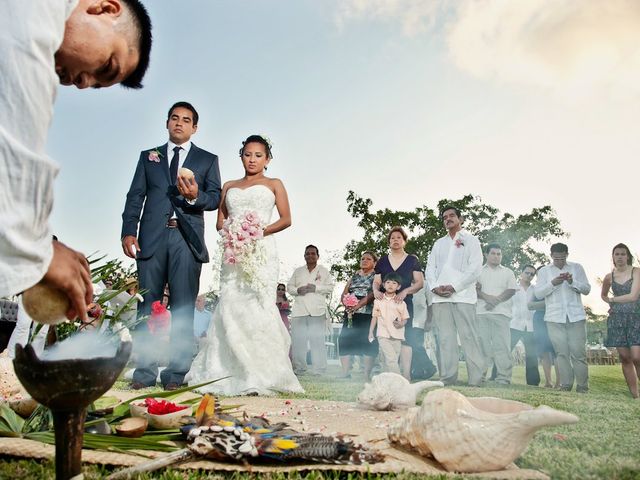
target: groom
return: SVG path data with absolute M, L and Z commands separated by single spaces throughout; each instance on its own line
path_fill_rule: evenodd
M 199 288 L 199 280 L 202 264 L 209 261 L 204 235 L 204 211 L 216 210 L 220 201 L 221 185 L 217 156 L 199 148 L 190 141 L 198 126 L 198 113 L 192 105 L 186 102 L 177 102 L 170 108 L 166 125 L 170 140 L 162 146 L 141 152 L 122 216 L 123 222 L 121 237 L 123 252 L 129 257 L 137 260 L 140 289 L 145 291 L 144 301 L 138 308 L 138 316 L 150 315 L 152 302 L 162 299 L 164 287 L 168 282 L 170 293 L 170 307 L 172 315 L 170 338 L 170 361 L 168 367 L 160 373 L 164 390 L 174 390 L 180 387 L 190 366 L 194 352 L 193 333 L 194 307 Z M 134 331 L 138 361 L 133 376 L 132 388 L 137 389 L 155 385 L 157 374 L 157 342 L 150 333 L 146 322 L 141 322 Z M 193 174 L 183 171 L 188 168 Z

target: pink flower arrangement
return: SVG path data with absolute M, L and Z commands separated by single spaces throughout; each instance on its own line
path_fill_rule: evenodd
M 346 308 L 348 323 L 348 327 L 352 327 L 352 319 L 353 313 L 352 309 L 357 306 L 359 300 L 355 295 L 351 293 L 352 294 L 347 294 L 342 297 L 342 303 Z
M 254 242 L 263 238 L 263 226 L 258 216 L 255 212 L 250 211 L 238 220 L 235 221 L 228 217 L 223 224 L 222 230 L 223 244 L 223 262 L 227 264 L 236 264 L 241 258 L 249 253 L 248 251 Z
M 160 162 L 160 157 L 162 157 L 162 155 L 157 148 L 149 152 L 148 159 L 150 161 L 156 162 Z
M 457 239 L 455 242 L 455 246 L 458 248 L 462 247 L 463 245 L 464 247 L 464 243 L 461 239 Z

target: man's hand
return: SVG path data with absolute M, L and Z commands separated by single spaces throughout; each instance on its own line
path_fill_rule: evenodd
M 302 286 L 297 289 L 297 293 L 302 296 L 308 293 L 308 289 L 307 285 L 303 285 L 305 286 Z
M 306 285 L 307 291 L 307 293 L 314 293 L 316 290 L 316 285 L 311 283 Z
M 384 297 L 383 292 L 382 292 L 378 289 L 374 288 L 373 291 L 374 298 L 380 300 Z
M 438 286 L 433 289 L 432 292 L 437 295 L 446 298 L 451 296 L 452 294 L 443 286 Z
M 406 291 L 405 290 L 401 290 L 403 291 L 398 292 L 394 298 L 394 300 L 396 303 L 400 303 L 404 301 L 407 295 Z
M 180 193 L 185 199 L 193 201 L 197 199 L 198 195 L 198 185 L 194 177 L 187 178 L 180 176 L 178 176 L 176 185 Z
M 135 259 L 137 252 L 141 251 L 138 241 L 136 237 L 132 235 L 125 235 L 122 240 L 122 246 L 124 254 L 129 257 Z
M 561 274 L 551 280 L 552 285 L 557 286 L 561 284 L 565 279 L 564 274 Z
M 69 299 L 71 307 L 66 315 L 69 320 L 74 320 L 79 316 L 83 322 L 88 322 L 87 306 L 93 299 L 93 290 L 89 265 L 83 254 L 71 249 L 59 241 L 53 240 L 53 257 L 47 272 L 42 281 L 64 292 Z

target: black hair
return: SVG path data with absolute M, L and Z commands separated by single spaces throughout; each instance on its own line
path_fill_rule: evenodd
M 289 301 L 287 296 L 286 293 L 286 285 L 283 283 L 278 283 L 277 286 L 277 290 L 280 286 L 284 287 L 284 289 L 283 298 L 286 300 L 284 301 Z
M 170 119 L 174 109 L 179 108 L 184 108 L 189 110 L 192 112 L 193 120 L 193 125 L 198 125 L 199 117 L 198 113 L 194 107 L 189 103 L 184 101 L 180 101 L 173 104 L 169 110 L 167 117 L 167 121 Z
M 389 272 L 391 273 L 388 273 L 384 276 L 383 283 L 389 281 L 393 281 L 397 283 L 399 284 L 397 285 L 402 285 L 402 278 L 398 273 L 394 272 Z
M 461 211 L 456 207 L 452 205 L 445 205 L 440 211 L 439 216 L 442 221 L 443 217 L 443 216 L 445 212 L 449 210 L 453 210 L 458 218 L 462 218 Z
M 537 269 L 534 265 L 530 264 L 527 264 L 522 267 L 521 271 L 525 271 L 527 268 L 531 268 L 535 270 L 537 273 Z
M 318 247 L 312 244 L 310 244 L 305 247 L 305 252 L 310 248 L 316 249 L 315 250 L 317 255 L 319 258 L 319 252 Z
M 618 243 L 620 244 L 615 245 L 612 250 L 612 256 L 616 249 L 623 249 L 626 251 L 627 257 L 627 263 L 628 265 L 632 265 L 633 261 L 633 256 L 630 251 L 629 247 L 626 244 L 622 243 Z
M 488 244 L 487 244 L 485 248 L 485 253 L 488 254 L 489 254 L 492 249 L 495 249 L 502 250 L 502 247 L 497 243 L 493 242 Z
M 146 8 L 139 0 L 122 0 L 130 11 L 134 20 L 138 38 L 139 60 L 137 66 L 130 75 L 121 82 L 121 86 L 134 89 L 142 89 L 142 80 L 148 68 L 150 60 L 150 53 L 152 45 L 152 23 Z
M 405 230 L 400 226 L 395 226 L 390 229 L 390 230 L 387 235 L 387 238 L 389 242 L 392 234 L 396 232 L 400 233 L 406 243 L 407 239 L 408 241 L 408 236 Z
M 262 144 L 265 148 L 268 160 L 273 158 L 272 151 L 272 147 L 269 141 L 263 136 L 254 134 L 249 136 L 246 140 L 242 142 L 242 146 L 238 153 L 242 158 L 246 144 L 251 143 L 258 143 Z
M 551 253 L 568 253 L 568 247 L 566 244 L 562 243 L 556 243 L 552 244 L 550 249 Z

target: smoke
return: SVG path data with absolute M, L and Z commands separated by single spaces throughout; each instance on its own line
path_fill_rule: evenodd
M 119 345 L 118 337 L 106 336 L 101 334 L 96 331 L 82 331 L 75 334 L 45 350 L 40 358 L 45 361 L 51 361 L 71 359 L 88 359 L 102 357 L 110 358 L 115 356 Z
M 346 0 L 339 8 L 336 21 L 341 29 L 349 22 L 364 20 L 399 23 L 404 35 L 414 35 L 426 32 L 443 35 L 449 58 L 459 69 L 476 77 L 508 84 L 522 84 L 550 89 L 564 95 L 583 97 L 605 92 L 615 98 L 638 95 L 640 91 L 640 3 L 636 0 L 530 0 L 507 1 L 501 0 L 384 0 Z

